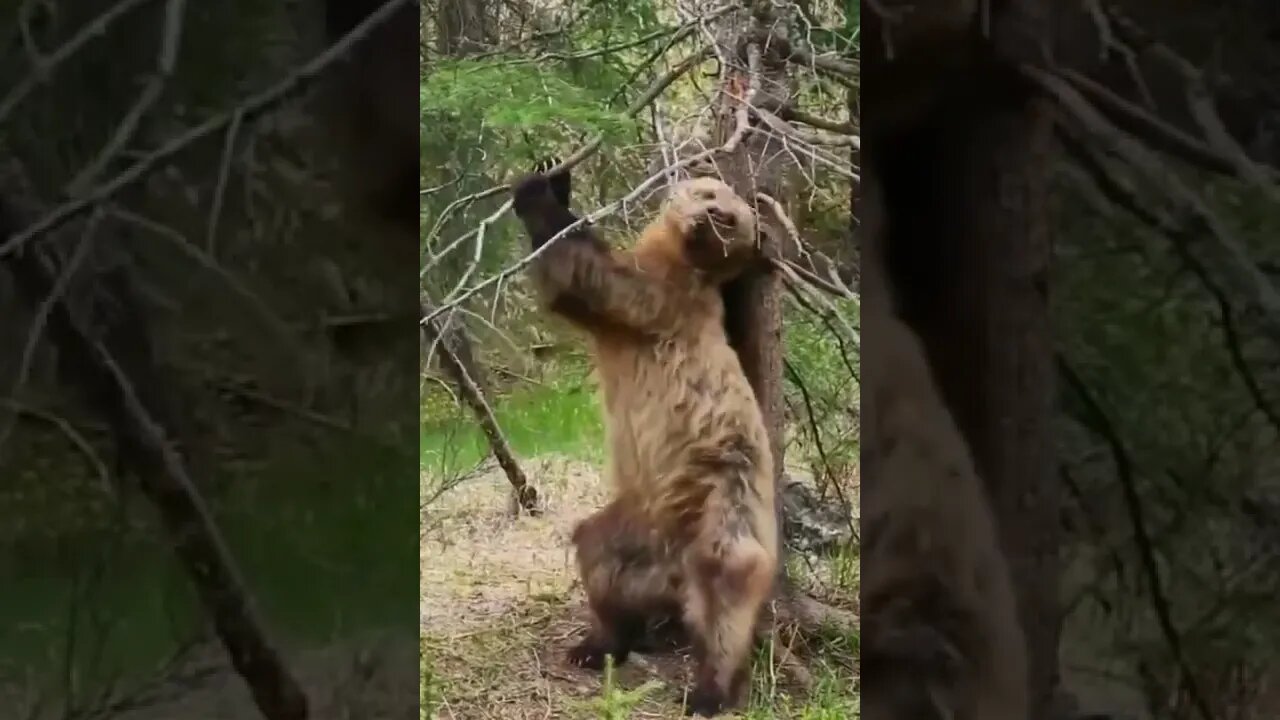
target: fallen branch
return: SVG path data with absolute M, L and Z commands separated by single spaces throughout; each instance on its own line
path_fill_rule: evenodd
M 488 442 L 493 456 L 506 475 L 512 487 L 517 505 L 531 515 L 538 514 L 538 495 L 516 460 L 513 453 L 483 392 L 473 378 L 465 363 L 459 358 L 446 334 L 451 333 L 461 333 L 460 329 L 443 326 L 433 319 L 423 323 L 421 327 L 426 340 L 439 349 L 439 355 L 442 368 L 456 387 L 462 399 L 475 415 L 478 423 Z M 422 310 L 424 317 L 430 315 L 430 308 L 424 306 Z

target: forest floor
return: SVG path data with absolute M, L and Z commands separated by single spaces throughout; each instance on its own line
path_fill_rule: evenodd
M 588 625 L 585 604 L 568 547 L 568 536 L 574 522 L 605 502 L 607 489 L 594 465 L 558 455 L 544 455 L 522 464 L 546 504 L 541 516 L 511 515 L 509 486 L 500 471 L 484 472 L 446 491 L 425 508 L 421 555 L 421 595 L 423 717 L 443 720 L 565 718 L 643 719 L 681 717 L 690 663 L 685 653 L 636 655 L 609 678 L 568 665 L 563 656 Z M 738 718 L 856 719 L 859 708 L 854 687 L 857 645 L 856 629 L 806 636 L 794 627 L 774 624 L 770 639 L 757 651 L 750 705 Z M 855 598 L 856 557 L 836 557 L 807 562 L 794 572 L 846 599 Z

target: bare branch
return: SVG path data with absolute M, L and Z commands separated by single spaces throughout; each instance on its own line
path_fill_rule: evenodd
M 102 217 L 102 212 L 99 208 L 89 218 L 72 253 L 62 268 L 48 295 L 40 302 L 30 323 L 20 359 L 8 397 L 15 402 L 28 380 L 37 349 L 44 338 L 50 316 L 55 306 L 63 300 L 73 279 L 93 247 L 97 229 Z M 0 453 L 2 453 L 16 420 L 16 413 L 9 413 L 0 427 Z
M 1234 368 L 1258 410 L 1280 432 L 1280 415 L 1266 397 L 1261 385 L 1244 355 L 1234 317 L 1235 312 L 1225 291 L 1215 283 L 1206 269 L 1185 248 L 1187 241 L 1185 229 L 1178 226 L 1168 217 L 1145 208 L 1137 195 L 1082 143 L 1063 129 L 1058 134 L 1060 141 L 1093 182 L 1104 198 L 1098 202 L 1111 202 L 1127 211 L 1141 222 L 1172 240 L 1176 251 L 1216 302 L 1224 336 L 1224 343 Z
M 1059 73 L 1090 100 L 1097 104 L 1098 109 L 1122 129 L 1140 138 L 1156 148 L 1193 165 L 1220 174 L 1232 174 L 1236 171 L 1230 160 L 1203 143 L 1118 95 L 1099 83 L 1074 71 L 1064 69 Z
M 65 190 L 69 196 L 76 197 L 88 189 L 132 140 L 141 122 L 159 98 L 168 80 L 174 74 L 184 24 L 186 0 L 168 0 L 165 10 L 164 27 L 155 71 L 109 140 L 96 157 L 80 170 Z
M 476 416 L 478 424 L 485 435 L 495 459 L 503 470 L 512 486 L 517 505 L 530 514 L 538 513 L 538 495 L 518 463 L 510 446 L 485 395 L 475 381 L 466 365 L 450 345 L 445 333 L 461 333 L 459 328 L 441 327 L 435 320 L 422 323 L 423 332 L 429 341 L 441 348 L 441 366 L 451 378 L 465 402 Z M 424 306 L 423 315 L 428 316 L 432 309 Z
M 216 246 L 218 226 L 222 212 L 227 185 L 229 181 L 234 154 L 234 150 L 239 131 L 243 123 L 243 113 L 236 113 L 232 118 L 225 132 L 224 145 L 220 161 L 217 181 L 212 199 L 207 224 L 205 248 L 210 257 L 216 256 Z
M 778 116 L 784 120 L 800 123 L 839 134 L 857 136 L 857 130 L 851 123 L 836 121 L 802 111 L 791 105 L 785 105 L 778 111 Z M 856 138 L 854 147 L 859 147 Z
M 495 275 L 448 299 L 421 319 L 426 323 L 495 283 L 500 283 L 524 269 L 557 241 L 589 223 L 593 223 L 626 207 L 674 171 L 698 163 L 716 155 L 726 153 L 725 146 L 718 146 L 686 157 L 650 176 L 622 198 L 583 216 L 560 231 L 539 248 Z M 491 217 L 501 215 L 509 210 L 512 203 L 508 199 Z M 558 167 L 566 166 L 567 162 Z

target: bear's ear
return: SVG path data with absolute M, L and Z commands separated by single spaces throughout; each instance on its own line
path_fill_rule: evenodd
M 564 207 L 569 207 L 571 196 L 571 176 L 569 170 L 558 173 L 547 175 L 551 191 L 559 204 Z M 553 156 L 540 161 L 534 168 L 535 173 L 543 174 L 561 163 L 560 159 Z

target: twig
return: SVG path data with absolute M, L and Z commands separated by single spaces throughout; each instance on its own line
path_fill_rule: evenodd
M 186 0 L 168 0 L 165 7 L 164 28 L 155 71 L 109 140 L 96 157 L 80 170 L 67 188 L 67 196 L 74 197 L 81 195 L 125 148 L 132 140 L 143 119 L 159 98 L 167 82 L 175 71 L 185 18 Z
M 539 248 L 493 276 L 475 285 L 436 308 L 422 318 L 421 323 L 427 323 L 474 295 L 492 285 L 503 281 L 521 271 L 548 250 L 556 242 L 587 224 L 592 223 L 625 207 L 647 191 L 651 187 L 666 177 L 669 172 L 700 162 L 707 158 L 724 151 L 724 146 L 719 146 L 691 155 L 652 175 L 634 188 L 624 197 L 583 216 L 560 231 Z M 508 200 L 498 212 L 505 212 L 510 206 L 512 201 Z
M 224 145 L 220 161 L 218 175 L 211 203 L 207 224 L 205 248 L 211 258 L 216 256 L 217 231 L 224 204 L 226 191 L 233 162 L 233 154 L 236 140 L 243 121 L 243 113 L 236 113 L 232 118 L 225 133 Z
M 811 271 L 793 262 L 770 257 L 770 262 L 776 269 L 795 274 L 796 278 L 836 296 L 851 299 L 855 297 L 852 289 L 842 285 L 838 286 L 834 283 L 821 278 Z M 806 250 L 806 245 L 800 237 L 797 229 L 780 202 L 764 192 L 756 192 L 756 198 L 768 205 L 798 249 L 802 251 Z
M 276 333 L 285 343 L 295 347 L 300 345 L 297 335 L 287 322 L 273 310 L 267 302 L 212 257 L 187 238 L 179 231 L 138 213 L 117 206 L 109 209 L 110 214 L 123 221 L 134 225 L 169 241 L 180 251 L 187 255 L 202 267 L 219 277 L 227 287 L 246 301 L 272 331 Z
M 232 379 L 216 377 L 211 371 L 206 371 L 206 381 L 218 389 L 279 412 L 289 414 L 323 428 L 344 432 L 353 431 L 352 425 L 306 407 L 274 397 L 266 393 L 252 389 Z
M 1130 458 L 1117 431 L 1083 381 L 1063 358 L 1058 357 L 1059 373 L 1084 405 L 1091 427 L 1108 445 L 1121 486 L 1126 508 L 1157 621 L 1182 676 L 1182 681 L 1193 704 L 1204 720 L 1213 720 L 1213 713 L 1198 688 L 1195 677 L 1184 655 L 1180 635 L 1174 624 L 1168 599 L 1164 596 L 1158 563 L 1134 480 Z
M 110 492 L 115 492 L 107 466 L 90 442 L 66 419 L 48 412 L 20 404 L 12 399 L 0 398 L 0 402 L 14 414 L 20 416 L 26 416 L 53 426 L 81 453 L 104 487 Z
M 852 512 L 852 506 L 832 468 L 823 443 L 811 397 L 803 378 L 790 361 L 784 359 L 784 369 L 801 394 L 809 424 L 809 433 L 812 439 L 827 476 L 828 484 L 835 492 L 844 510 L 851 537 L 856 538 L 859 534 L 854 524 Z

